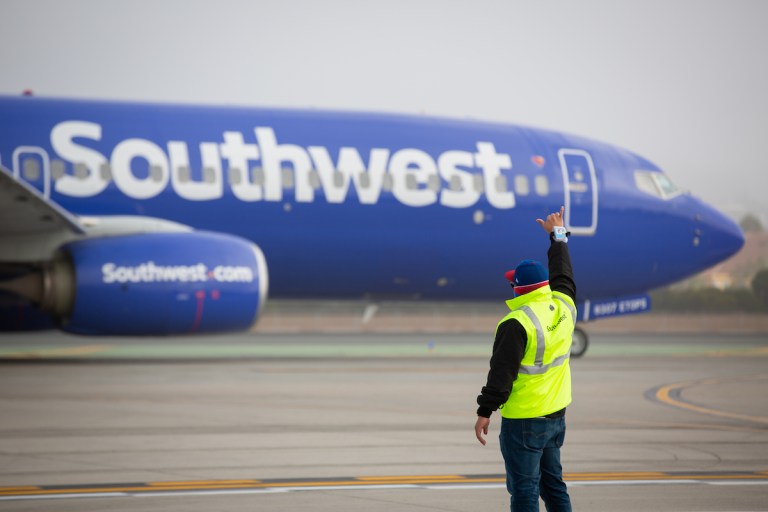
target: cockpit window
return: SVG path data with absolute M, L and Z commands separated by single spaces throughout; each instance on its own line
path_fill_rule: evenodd
M 666 200 L 681 194 L 682 190 L 670 180 L 668 176 L 660 172 L 637 170 L 635 173 L 635 183 L 638 189 L 644 192 Z
M 665 199 L 673 196 L 678 195 L 682 192 L 669 178 L 669 177 L 664 174 L 660 173 L 654 173 L 654 177 L 658 186 L 659 186 Z

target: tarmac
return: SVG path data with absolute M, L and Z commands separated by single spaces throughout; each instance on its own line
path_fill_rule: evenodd
M 209 511 L 213 510 L 414 511 L 508 510 L 508 501 L 497 437 L 499 418 L 494 414 L 486 448 L 474 439 L 475 400 L 487 373 L 491 339 L 481 334 L 251 334 L 184 338 L 81 338 L 53 332 L 0 335 L 0 511 Z M 561 456 L 575 511 L 768 511 L 768 337 L 764 334 L 593 334 L 588 355 L 572 361 L 574 400 L 567 413 L 568 432 Z

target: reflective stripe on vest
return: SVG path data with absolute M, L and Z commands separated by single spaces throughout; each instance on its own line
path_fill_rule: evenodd
M 537 337 L 537 347 L 534 365 L 537 367 L 541 367 L 543 363 L 544 352 L 546 347 L 545 340 L 540 321 L 533 311 L 529 306 L 523 305 L 519 309 L 525 313 L 532 322 L 536 331 Z M 528 371 L 523 373 L 529 373 Z
M 544 374 L 549 368 L 562 365 L 566 359 L 570 358 L 571 353 L 570 349 L 567 354 L 558 357 L 550 363 L 544 366 L 543 362 L 544 352 L 546 348 L 544 333 L 538 318 L 529 306 L 525 305 L 518 308 L 524 312 L 531 321 L 536 331 L 537 347 L 535 361 L 533 366 L 527 365 L 521 365 L 519 373 L 530 374 Z M 576 313 L 575 308 L 562 298 L 553 293 L 552 297 L 563 303 L 569 310 L 575 323 Z
M 577 317 L 577 313 L 575 307 L 569 303 L 564 299 L 558 295 L 554 293 L 553 292 L 553 297 L 561 302 L 568 308 L 571 313 L 574 323 L 576 322 Z

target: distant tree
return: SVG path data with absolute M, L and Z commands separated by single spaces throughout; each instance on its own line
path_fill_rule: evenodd
M 740 222 L 741 229 L 745 232 L 763 232 L 764 230 L 761 222 L 758 217 L 752 214 L 746 214 Z
M 754 277 L 751 284 L 752 286 L 753 293 L 762 300 L 764 304 L 768 305 L 768 268 L 764 268 L 757 273 Z

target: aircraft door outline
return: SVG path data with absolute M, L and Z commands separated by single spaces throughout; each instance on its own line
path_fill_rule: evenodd
M 42 178 L 42 194 L 45 199 L 50 199 L 51 178 L 50 161 L 48 153 L 42 148 L 35 146 L 20 146 L 15 149 L 12 156 L 14 178 L 18 181 L 23 181 L 39 190 L 40 178 Z M 28 179 L 27 176 L 22 176 L 22 169 L 22 165 L 26 165 L 26 159 L 22 160 L 21 155 L 30 154 L 38 156 L 42 164 L 42 176 L 35 179 Z
M 565 215 L 564 225 L 572 234 L 585 235 L 595 235 L 598 219 L 598 194 L 595 168 L 590 154 L 583 150 L 563 148 L 559 150 L 558 154 L 563 178 Z

